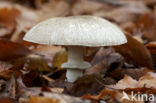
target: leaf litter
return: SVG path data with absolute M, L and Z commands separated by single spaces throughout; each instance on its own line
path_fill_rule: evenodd
M 123 96 L 123 91 L 127 93 L 129 97 L 131 92 L 152 94 L 156 94 L 156 76 L 155 72 L 156 66 L 156 42 L 155 44 L 156 36 L 155 22 L 156 14 L 156 0 L 21 0 L 1 0 L 0 3 L 0 96 L 1 94 L 0 103 L 39 103 L 43 102 L 48 103 L 145 103 L 145 101 L 130 101 L 126 99 L 120 100 Z M 23 41 L 22 38 L 29 29 L 41 21 L 54 17 L 74 16 L 76 15 L 90 15 L 99 16 L 111 21 L 123 29 L 128 40 L 128 43 L 120 46 L 113 47 L 85 48 L 85 52 L 84 59 L 91 62 L 92 66 L 90 69 L 86 70 L 83 77 L 78 79 L 76 82 L 72 83 L 65 81 L 65 74 L 66 70 L 61 68 L 61 64 L 67 61 L 67 51 L 65 47 L 61 46 L 47 46 Z

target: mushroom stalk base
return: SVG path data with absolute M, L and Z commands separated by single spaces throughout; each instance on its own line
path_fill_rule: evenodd
M 63 64 L 62 63 L 62 68 L 66 68 L 67 70 L 66 77 L 68 82 L 73 82 L 77 80 L 77 79 L 83 75 L 83 70 L 86 69 L 87 69 L 91 66 L 90 63 L 86 62 L 83 60 L 83 56 L 84 48 L 80 46 L 69 46 L 68 49 L 68 62 L 67 62 Z
M 68 82 L 73 82 L 77 80 L 79 78 L 83 76 L 83 70 L 75 69 L 67 69 L 66 76 Z

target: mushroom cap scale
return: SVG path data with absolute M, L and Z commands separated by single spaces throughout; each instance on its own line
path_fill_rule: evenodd
M 99 46 L 105 46 L 118 45 L 123 44 L 127 42 L 126 38 L 122 31 L 114 24 L 113 24 L 106 20 L 102 18 L 93 16 L 71 16 L 67 17 L 58 17 L 52 18 L 48 20 L 42 22 L 33 27 L 24 37 L 24 40 L 41 44 L 56 45 L 71 45 L 96 47 Z

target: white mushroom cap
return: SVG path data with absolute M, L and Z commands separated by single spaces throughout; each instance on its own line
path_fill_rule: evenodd
M 93 16 L 71 16 L 69 17 L 56 17 L 42 22 L 33 27 L 29 32 L 25 35 L 24 40 L 28 41 L 42 44 L 55 45 L 72 45 L 91 46 L 95 47 L 98 46 L 105 46 L 118 45 L 123 44 L 127 42 L 126 38 L 123 33 L 117 26 L 102 18 Z

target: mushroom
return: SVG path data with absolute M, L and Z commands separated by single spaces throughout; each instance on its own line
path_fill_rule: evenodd
M 72 82 L 76 81 L 77 79 L 83 75 L 83 71 L 91 67 L 91 64 L 83 60 L 83 55 L 84 47 L 86 46 L 91 47 L 108 46 L 124 44 L 128 41 L 123 33 L 117 26 L 102 18 L 94 16 L 70 16 L 68 17 L 56 17 L 42 22 L 33 27 L 30 31 L 28 31 L 24 37 L 24 40 L 41 44 L 56 45 L 64 45 L 68 47 L 68 62 L 62 64 L 62 68 L 66 68 L 67 70 L 66 75 L 67 81 Z

